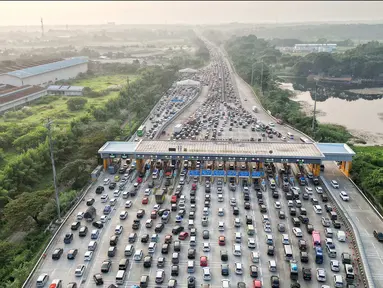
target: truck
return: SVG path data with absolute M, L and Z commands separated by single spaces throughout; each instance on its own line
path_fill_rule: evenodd
M 182 124 L 178 124 L 176 125 L 175 126 L 173 132 L 173 133 L 177 133 L 176 134 L 181 132 L 181 131 L 183 127 L 183 125 Z
M 96 209 L 92 206 L 90 206 L 86 211 L 84 214 L 83 218 L 88 222 L 91 222 L 95 219 L 96 215 Z
M 257 111 L 258 113 L 258 108 L 256 106 L 252 106 L 252 111 L 256 113 Z
M 165 199 L 166 191 L 165 189 L 160 189 L 162 190 L 157 190 L 155 193 L 155 199 L 157 204 L 163 204 Z

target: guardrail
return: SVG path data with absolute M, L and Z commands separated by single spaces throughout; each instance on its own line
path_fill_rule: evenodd
M 363 283 L 363 287 L 375 288 L 375 285 L 372 279 L 373 279 L 370 271 L 368 262 L 365 253 L 363 245 L 361 241 L 358 229 L 346 210 L 342 209 L 342 205 L 340 204 L 340 200 L 331 193 L 330 187 L 326 180 L 325 180 L 323 176 L 319 176 L 320 180 L 328 192 L 327 194 L 330 196 L 337 208 L 336 211 L 339 214 L 341 214 L 340 217 L 346 225 L 347 232 L 351 235 L 352 245 L 357 254 L 357 261 L 358 269 L 362 278 Z M 357 283 L 357 287 L 360 287 Z
M 68 219 L 79 205 L 82 201 L 82 200 L 85 196 L 91 187 L 93 186 L 94 182 L 90 184 L 80 193 L 80 194 L 79 198 L 77 202 L 68 212 L 62 221 L 62 222 L 53 235 L 51 239 L 44 250 L 42 254 L 37 261 L 37 262 L 31 271 L 24 283 L 22 287 L 22 288 L 31 287 L 32 287 L 33 284 L 28 285 L 32 278 L 35 272 L 40 265 L 43 259 L 45 259 L 47 253 L 56 237 Z

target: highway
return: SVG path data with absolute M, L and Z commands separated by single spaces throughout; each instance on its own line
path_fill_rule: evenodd
M 278 219 L 278 211 L 274 206 L 274 200 L 269 189 L 263 192 L 263 198 L 268 210 L 275 248 L 275 256 L 268 256 L 264 230 L 260 211 L 255 192 L 251 188 L 251 210 L 244 209 L 241 187 L 238 186 L 236 192 L 230 192 L 226 184 L 223 189 L 224 201 L 218 203 L 216 187 L 213 183 L 208 227 L 202 227 L 201 218 L 205 192 L 202 180 L 198 186 L 195 225 L 197 229 L 196 263 L 194 276 L 198 279 L 196 284 L 210 283 L 212 288 L 221 287 L 221 279 L 229 279 L 233 288 L 240 280 L 249 285 L 253 279 L 249 276 L 250 250 L 247 246 L 248 235 L 245 228 L 245 215 L 250 215 L 255 222 L 256 233 L 253 237 L 257 240 L 255 251 L 260 252 L 260 263 L 253 263 L 259 267 L 259 278 L 266 287 L 270 287 L 270 275 L 279 275 L 282 288 L 290 287 L 290 279 L 288 262 L 284 260 L 284 253 L 280 233 L 277 229 L 277 223 L 284 223 L 292 245 L 294 258 L 298 260 L 300 287 L 320 287 L 325 284 L 333 286 L 332 274 L 329 263 L 330 259 L 324 248 L 324 264 L 315 264 L 311 238 L 302 224 L 303 237 L 308 243 L 309 263 L 303 266 L 311 268 L 313 279 L 309 281 L 302 280 L 302 263 L 299 259 L 298 240 L 291 231 L 293 227 L 284 194 L 278 186 L 279 200 L 287 216 L 285 220 Z M 120 224 L 125 228 L 117 245 L 117 254 L 112 258 L 112 267 L 110 273 L 103 273 L 104 287 L 114 283 L 120 259 L 124 257 L 124 251 L 130 232 L 135 232 L 139 235 L 134 245 L 136 250 L 142 249 L 146 256 L 148 243 L 141 243 L 140 239 L 143 234 L 154 234 L 154 228 L 146 228 L 145 224 L 155 203 L 154 195 L 149 196 L 149 205 L 140 204 L 149 181 L 145 181 L 141 186 L 137 196 L 127 199 L 118 198 L 117 203 L 110 215 L 110 219 L 100 231 L 98 246 L 90 262 L 84 262 L 84 255 L 91 240 L 90 233 L 94 229 L 91 224 L 81 220 L 81 224 L 89 228 L 88 236 L 82 238 L 78 237 L 78 231 L 74 231 L 74 240 L 69 244 L 64 244 L 63 240 L 78 212 L 84 212 L 87 208 L 85 201 L 79 205 L 69 218 L 64 227 L 58 234 L 45 259 L 34 274 L 27 287 L 35 287 L 37 277 L 42 273 L 48 273 L 50 281 L 57 278 L 62 279 L 64 286 L 73 280 L 80 287 L 96 287 L 92 277 L 95 273 L 100 273 L 101 262 L 108 259 L 109 239 L 114 233 L 115 226 Z M 342 205 L 358 226 L 359 230 L 375 281 L 383 283 L 383 274 L 378 271 L 382 263 L 383 251 L 371 234 L 375 226 L 382 227 L 382 222 L 372 211 L 370 207 L 341 172 L 332 164 L 326 164 L 324 175 L 327 180 L 335 179 L 351 196 L 351 201 Z M 139 283 L 140 275 L 149 275 L 149 287 L 164 287 L 170 278 L 171 255 L 173 247 L 166 258 L 164 285 L 154 285 L 157 259 L 161 254 L 161 248 L 165 235 L 170 234 L 175 224 L 176 212 L 171 212 L 171 219 L 160 234 L 151 268 L 144 268 L 142 261 L 136 262 L 131 257 L 127 276 L 123 288 Z M 234 75 L 243 107 L 251 114 L 251 106 L 260 106 L 250 89 L 238 75 Z M 199 98 L 180 115 L 176 117 L 167 130 L 171 131 L 171 126 L 183 121 L 198 111 L 211 92 L 204 86 Z M 181 243 L 180 264 L 180 275 L 172 278 L 178 279 L 178 287 L 187 287 L 187 251 L 189 247 L 189 238 Z M 222 135 L 216 139 L 231 138 L 241 140 L 262 137 L 259 132 L 252 132 L 249 127 L 245 129 L 237 128 L 233 131 L 228 131 L 229 127 L 224 127 Z M 324 210 L 322 215 L 316 214 L 310 201 L 302 200 L 303 207 L 307 209 L 307 215 L 316 230 L 320 232 L 323 244 L 324 240 L 324 228 L 321 222 L 321 216 L 328 216 Z M 95 206 L 99 218 L 106 203 L 101 203 L 101 195 L 94 194 L 96 187 L 102 184 L 104 177 L 113 180 L 114 175 L 103 172 L 84 199 L 95 198 Z M 221 276 L 220 267 L 220 251 L 224 247 L 229 253 L 230 276 Z M 213 279 L 208 282 L 202 280 L 202 269 L 199 264 L 199 258 L 203 255 L 207 256 Z M 235 197 L 240 212 L 241 228 L 234 227 L 234 217 L 229 202 L 231 197 Z M 242 232 L 242 257 L 234 256 L 232 252 L 235 232 Z M 349 239 L 344 243 L 339 242 L 334 235 L 333 240 L 337 250 L 338 261 L 342 252 L 354 253 L 349 246 Z M 142 208 L 146 211 L 139 230 L 133 231 L 132 226 L 137 210 Z M 327 279 L 326 283 L 320 283 L 315 279 L 315 270 L 318 266 L 326 269 Z M 183 193 L 186 197 L 186 218 L 190 211 L 190 198 L 191 182 L 184 185 Z M 125 220 L 119 220 L 119 214 L 124 208 L 126 200 L 132 200 L 133 206 L 127 209 L 129 217 Z M 272 118 L 261 109 L 254 115 L 264 123 L 275 122 Z M 63 247 L 65 251 L 60 260 L 51 260 L 53 249 Z M 74 272 L 77 264 L 86 264 L 85 274 L 81 277 L 75 277 Z M 234 274 L 234 262 L 242 262 L 245 272 L 241 275 Z M 79 252 L 75 260 L 66 259 L 67 252 L 75 247 Z M 269 260 L 277 260 L 277 272 L 270 272 L 268 266 Z M 276 129 L 285 135 L 291 130 L 275 123 Z M 221 234 L 226 237 L 226 246 L 218 246 L 218 238 Z M 202 252 L 203 242 L 210 242 L 211 252 Z M 206 228 L 210 233 L 210 240 L 202 240 L 202 232 Z M 165 204 L 160 208 L 170 208 L 170 196 L 166 196 Z M 218 231 L 218 224 L 221 221 L 225 223 L 225 232 Z M 324 207 L 312 184 L 313 196 L 319 200 L 320 206 Z M 123 191 L 131 191 L 133 184 L 129 181 Z M 225 216 L 217 216 L 218 208 L 224 208 Z M 112 198 L 113 191 L 105 185 L 105 192 Z M 219 104 L 219 110 L 225 111 L 224 104 Z M 295 132 L 295 142 L 302 136 Z M 181 224 L 187 229 L 187 218 Z M 329 190 L 336 198 L 338 191 Z M 275 136 L 272 141 L 283 141 Z M 155 219 L 153 227 L 161 220 Z M 220 119 L 220 128 L 225 120 Z M 340 273 L 344 277 L 343 266 Z M 229 64 L 230 73 L 234 73 Z M 163 135 L 166 140 L 170 135 Z M 151 124 L 146 123 L 149 130 Z M 178 237 L 173 236 L 173 242 Z

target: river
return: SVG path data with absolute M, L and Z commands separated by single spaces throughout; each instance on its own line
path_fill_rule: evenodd
M 378 144 L 383 145 L 383 99 L 370 100 L 360 99 L 349 101 L 339 98 L 331 97 L 322 102 L 317 102 L 317 119 L 322 123 L 329 123 L 343 125 L 355 136 L 363 139 L 370 145 Z M 301 103 L 302 109 L 308 114 L 312 114 L 314 103 L 309 91 L 300 91 L 294 90 L 292 83 L 282 83 L 281 87 L 295 92 L 295 96 L 291 99 Z

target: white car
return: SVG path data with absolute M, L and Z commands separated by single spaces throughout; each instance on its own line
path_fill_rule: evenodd
M 334 287 L 339 288 L 343 287 L 343 279 L 341 275 L 337 274 L 336 273 L 333 277 Z
M 330 260 L 330 265 L 331 271 L 335 272 L 339 272 L 340 270 L 340 264 L 338 260 Z
M 128 212 L 126 211 L 121 211 L 120 216 L 119 215 L 120 220 L 125 220 L 128 216 Z
M 281 209 L 281 203 L 278 201 L 276 201 L 274 205 L 276 209 Z
M 109 185 L 111 181 L 110 179 L 106 178 L 105 178 L 103 182 L 103 185 Z
M 292 200 L 288 200 L 288 207 L 294 207 L 294 204 Z
M 294 227 L 292 230 L 295 236 L 298 237 L 303 237 L 302 230 L 300 228 Z
M 204 242 L 203 245 L 203 251 L 206 252 L 210 252 L 210 243 L 206 242 Z
M 103 223 L 106 223 L 108 219 L 109 219 L 107 215 L 103 215 L 100 217 L 100 221 Z
M 263 215 L 262 220 L 263 223 L 270 223 L 270 221 L 268 215 Z
M 239 218 L 235 218 L 234 222 L 234 226 L 238 228 L 239 227 L 241 227 L 241 223 Z
M 106 203 L 107 202 L 109 198 L 108 194 L 103 194 L 101 197 L 101 203 Z
M 242 263 L 236 262 L 235 265 L 235 273 L 239 275 L 243 274 L 243 267 Z
M 133 201 L 130 200 L 126 201 L 125 206 L 125 208 L 130 208 L 132 206 L 132 202 Z
M 349 201 L 349 197 L 347 193 L 348 192 L 342 191 L 341 191 L 339 195 L 340 195 L 340 198 L 344 201 Z
M 315 213 L 318 214 L 322 214 L 322 207 L 319 205 L 314 205 L 313 208 Z
M 84 255 L 84 261 L 91 261 L 93 255 L 93 251 L 86 251 Z
M 254 238 L 248 238 L 248 248 L 253 249 L 257 248 L 256 247 L 256 243 Z
M 331 184 L 333 188 L 338 189 L 339 189 L 339 185 L 337 181 L 335 180 L 331 180 Z
M 332 238 L 326 238 L 325 241 L 326 246 L 328 243 L 329 245 L 334 244 Z
M 144 192 L 145 196 L 150 196 L 151 194 L 151 189 L 148 188 L 144 190 L 146 191 Z
M 218 194 L 218 202 L 224 202 L 224 199 L 222 194 Z
M 219 208 L 218 211 L 218 216 L 224 216 L 224 209 L 223 208 Z
M 232 206 L 236 206 L 236 199 L 235 198 L 231 198 L 230 201 L 230 205 Z
M 305 190 L 305 192 L 310 195 L 314 194 L 313 193 L 313 189 L 311 187 L 307 187 L 306 185 Z
M 270 122 L 269 125 L 270 127 L 274 127 L 276 125 L 272 122 Z
M 326 276 L 325 269 L 323 268 L 317 268 L 316 271 L 317 271 L 316 276 L 318 282 L 325 282 L 326 280 Z
M 84 216 L 85 213 L 83 212 L 79 212 L 77 215 L 77 220 L 82 220 Z
M 218 230 L 222 232 L 223 230 L 224 232 L 224 222 L 219 222 L 218 229 Z
M 329 218 L 325 217 L 321 217 L 321 222 L 324 227 L 329 227 L 331 226 L 331 222 Z
M 269 223 L 265 223 L 264 226 L 264 231 L 267 233 L 271 233 L 272 232 L 271 227 Z
M 123 230 L 123 226 L 121 225 L 117 225 L 115 229 L 115 233 L 116 235 L 120 235 L 121 234 Z
M 230 280 L 226 279 L 222 279 L 224 280 L 221 280 L 222 286 L 224 288 L 229 288 L 230 286 Z
M 114 189 L 113 195 L 116 199 L 117 198 L 120 196 L 121 192 L 121 191 L 116 189 L 115 191 Z
M 315 189 L 318 194 L 323 194 L 323 188 L 321 186 L 317 186 Z
M 159 204 L 155 204 L 153 208 L 154 211 L 159 211 L 161 207 L 161 205 Z
M 75 270 L 75 275 L 76 277 L 80 277 L 84 274 L 85 268 L 86 268 L 84 264 L 81 264 L 77 265 L 77 266 Z

